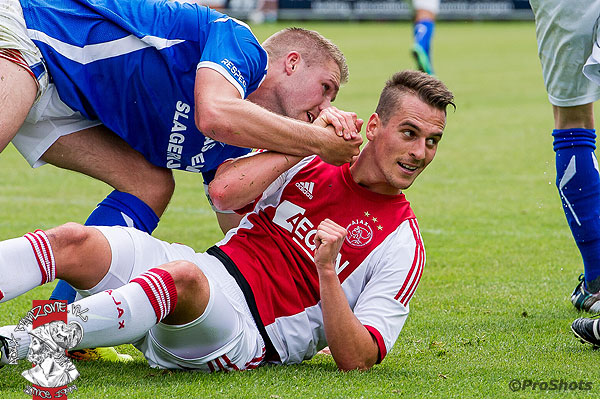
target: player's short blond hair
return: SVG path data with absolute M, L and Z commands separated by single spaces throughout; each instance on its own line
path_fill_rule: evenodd
M 339 48 L 330 40 L 326 38 L 316 31 L 295 27 L 291 27 L 282 30 L 272 35 L 263 43 L 263 47 L 268 53 L 270 60 L 277 60 L 286 55 L 291 51 L 298 51 L 308 65 L 324 62 L 329 59 L 333 60 L 338 65 L 340 72 L 340 82 L 345 83 L 348 81 L 349 71 L 345 57 Z
M 401 106 L 401 100 L 404 95 L 409 94 L 416 95 L 421 101 L 445 112 L 448 106 L 456 107 L 454 103 L 454 95 L 446 86 L 443 82 L 436 78 L 423 72 L 411 70 L 404 70 L 395 74 L 387 81 L 385 86 L 381 93 L 376 111 L 384 126 Z

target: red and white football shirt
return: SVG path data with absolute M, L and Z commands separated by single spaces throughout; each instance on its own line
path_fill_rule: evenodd
M 251 287 L 261 319 L 282 363 L 297 363 L 310 358 L 327 345 L 320 305 L 320 296 L 317 271 L 313 261 L 315 228 L 327 217 L 347 229 L 348 233 L 337 259 L 336 271 L 350 306 L 356 316 L 377 340 L 381 360 L 391 349 L 403 326 L 409 311 L 408 305 L 421 277 L 425 261 L 425 253 L 416 219 L 404 195 L 384 195 L 375 193 L 360 186 L 352 179 L 348 164 L 338 167 L 323 162 L 316 155 L 304 159 L 273 182 L 257 202 L 253 211 L 245 216 L 238 228 L 229 232 L 218 245 L 235 263 Z

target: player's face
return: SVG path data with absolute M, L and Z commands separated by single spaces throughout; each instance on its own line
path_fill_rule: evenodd
M 303 61 L 296 66 L 296 70 L 285 82 L 285 86 L 281 91 L 279 98 L 283 114 L 289 117 L 312 123 L 323 109 L 329 107 L 334 100 L 339 90 L 340 82 L 340 70 L 334 60 L 330 59 L 325 63 L 314 63 L 309 66 Z
M 367 126 L 367 133 L 374 147 L 374 162 L 376 166 L 374 173 L 379 175 L 383 187 L 388 186 L 389 194 L 408 188 L 433 159 L 436 153 L 438 142 L 441 140 L 446 121 L 445 112 L 435 108 L 423 102 L 415 96 L 407 95 L 402 98 L 401 105 L 384 126 L 376 113 L 372 116 Z

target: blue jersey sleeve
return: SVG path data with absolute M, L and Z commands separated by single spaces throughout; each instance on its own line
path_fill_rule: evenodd
M 204 41 L 206 44 L 197 68 L 210 68 L 222 74 L 229 82 L 235 86 L 243 99 L 259 87 L 267 72 L 267 53 L 260 45 L 248 26 L 230 17 L 224 16 L 213 20 L 206 32 L 207 36 Z

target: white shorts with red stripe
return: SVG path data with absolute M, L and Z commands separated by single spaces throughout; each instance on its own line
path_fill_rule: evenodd
M 41 157 L 59 137 L 95 126 L 100 125 L 100 121 L 90 121 L 78 112 L 67 106 L 59 97 L 55 87 L 50 81 L 41 52 L 28 36 L 22 9 L 19 0 L 0 0 L 0 58 L 7 59 L 16 63 L 29 71 L 36 78 L 38 89 L 36 100 L 23 125 L 12 142 L 19 151 L 32 167 L 38 167 L 45 164 Z
M 112 253 L 112 262 L 107 275 L 92 289 L 78 292 L 84 297 L 110 289 L 116 289 L 147 270 L 168 262 L 178 260 L 185 260 L 195 263 L 202 271 L 207 278 L 210 286 L 210 298 L 205 312 L 196 320 L 183 325 L 170 325 L 158 323 L 141 340 L 134 344 L 144 355 L 151 366 L 160 368 L 179 369 L 195 369 L 207 372 L 252 369 L 262 365 L 265 353 L 265 346 L 245 300 L 242 291 L 220 261 L 206 253 L 197 253 L 188 246 L 164 242 L 134 228 L 116 227 L 97 227 L 109 241 Z
M 31 72 L 33 70 L 37 71 L 33 75 L 37 81 L 38 91 L 36 98 L 39 99 L 49 84 L 49 77 L 44 66 L 42 54 L 29 37 L 27 33 L 27 29 L 24 18 L 22 8 L 18 0 L 0 0 L 0 53 L 0 57 L 10 60 L 20 65 Z

